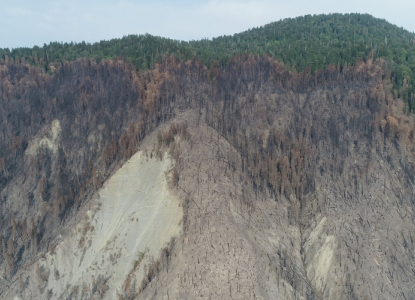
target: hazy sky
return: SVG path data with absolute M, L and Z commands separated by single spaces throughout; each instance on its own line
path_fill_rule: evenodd
M 264 0 L 169 0 L 144 1 L 140 0 L 113 1 L 107 0 L 21 0 L 11 1 L 0 0 L 0 48 L 11 48 L 26 46 L 42 45 L 51 41 L 76 42 L 94 42 L 105 39 L 118 38 L 130 34 L 141 34 L 148 33 L 176 39 L 188 40 L 214 37 L 226 34 L 231 34 L 285 18 L 311 14 L 330 13 L 337 12 L 346 13 L 351 12 L 368 13 L 376 17 L 385 19 L 412 32 L 415 32 L 415 0 Z

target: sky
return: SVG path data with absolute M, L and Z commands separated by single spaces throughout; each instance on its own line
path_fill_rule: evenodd
M 282 19 L 310 14 L 333 13 L 367 13 L 386 20 L 415 33 L 415 0 L 407 0 L 271 0 L 155 0 L 151 1 L 135 0 L 20 0 L 12 1 L 0 0 L 0 48 L 32 47 L 36 45 L 41 46 L 52 41 L 65 42 L 94 42 L 122 37 L 129 34 L 149 34 L 182 40 L 195 40 L 232 34 Z

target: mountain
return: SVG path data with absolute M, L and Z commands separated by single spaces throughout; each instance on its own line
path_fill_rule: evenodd
M 412 107 L 414 34 L 367 15 L 335 15 L 304 17 L 277 22 L 233 36 L 201 41 L 181 42 L 149 36 L 132 36 L 91 45 L 50 43 L 42 48 L 2 50 L 0 66 L 0 177 L 1 181 L 0 230 L 0 299 L 33 299 L 219 299 L 411 299 L 414 295 L 414 174 L 415 149 Z
M 329 15 L 309 15 L 292 19 L 286 19 L 230 36 L 221 36 L 211 40 L 189 41 L 180 41 L 148 35 L 131 35 L 118 39 L 91 44 L 87 43 L 62 43 L 54 42 L 42 47 L 9 49 L 0 49 L 0 59 L 24 62 L 41 67 L 47 72 L 52 73 L 67 60 L 69 62 L 81 57 L 89 57 L 99 62 L 103 59 L 113 59 L 121 57 L 134 65 L 137 69 L 152 69 L 164 55 L 172 55 L 183 60 L 188 60 L 194 57 L 210 68 L 218 67 L 223 68 L 231 58 L 237 55 L 268 55 L 283 63 L 291 69 L 300 72 L 307 68 L 313 72 L 322 69 L 331 64 L 341 65 L 354 63 L 359 60 L 365 60 L 371 52 L 374 58 L 384 57 L 392 64 L 390 71 L 396 92 L 407 104 L 406 110 L 413 111 L 415 107 L 413 98 L 415 82 L 415 34 L 367 14 L 331 14 Z

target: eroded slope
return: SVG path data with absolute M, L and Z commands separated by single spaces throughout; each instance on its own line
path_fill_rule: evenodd
M 110 135 L 118 126 L 86 126 L 90 131 L 75 131 L 72 139 L 81 145 L 67 145 L 56 154 L 62 165 L 73 166 L 73 172 L 88 181 L 89 185 L 77 184 L 79 201 L 87 201 L 83 187 L 88 186 L 92 192 L 105 177 L 103 171 L 112 172 L 123 159 L 134 152 L 143 134 L 147 134 L 159 124 L 171 119 L 178 123 L 161 130 L 147 147 L 149 156 L 163 158 L 166 149 L 176 163 L 172 176 L 173 191 L 183 203 L 183 234 L 147 267 L 143 281 L 139 284 L 142 264 L 138 262 L 109 285 L 106 276 L 95 277 L 90 288 L 97 296 L 106 295 L 106 288 L 119 286 L 124 279 L 121 297 L 143 299 L 244 299 L 248 298 L 279 299 L 382 299 L 411 298 L 413 294 L 414 270 L 414 176 L 415 147 L 414 118 L 404 114 L 401 100 L 390 92 L 388 63 L 382 60 L 361 62 L 352 67 L 336 65 L 314 74 L 289 72 L 283 65 L 266 57 L 245 56 L 233 58 L 223 70 L 210 70 L 194 60 L 183 62 L 166 59 L 152 71 L 152 75 L 136 82 L 144 98 L 126 103 L 142 114 L 142 123 L 130 126 L 119 139 Z M 36 229 L 41 227 L 31 226 L 31 240 L 20 239 L 17 233 L 24 228 L 10 216 L 10 225 L 5 224 L 3 250 L 7 255 L 4 261 L 10 265 L 6 278 L 25 286 L 25 278 L 15 274 L 16 268 L 26 260 L 19 259 L 17 248 L 30 245 L 33 254 L 40 249 L 34 243 L 42 240 Z M 59 194 L 42 189 L 49 183 L 57 184 L 51 171 L 39 184 L 37 196 L 39 211 L 54 205 L 60 213 Z M 78 264 L 91 236 L 100 229 L 93 224 L 94 218 L 92 213 L 78 229 L 85 232 L 85 240 L 79 236 L 71 242 L 81 246 L 76 259 Z M 14 184 L 14 193 L 10 192 L 6 204 L 18 206 L 19 181 L 25 178 L 6 175 Z M 52 275 L 39 265 L 38 270 L 31 270 L 38 275 L 41 290 Z M 117 260 L 120 248 L 129 246 L 116 243 L 106 263 Z M 82 297 L 82 292 L 69 285 L 63 297 Z M 98 234 L 96 240 L 91 240 L 98 249 L 105 246 L 99 242 L 112 238 Z M 108 213 L 109 220 L 119 220 L 131 215 Z M 107 231 L 117 234 L 116 223 L 108 222 Z M 134 116 L 135 111 L 118 109 L 118 113 Z M 38 225 L 49 216 L 50 212 L 36 219 Z M 68 126 L 61 117 L 62 136 Z M 97 254 L 85 252 L 83 261 Z M 80 111 L 90 102 L 81 100 Z M 8 156 L 20 153 L 10 148 Z M 76 212 L 76 202 L 67 202 Z M 34 141 L 43 141 L 43 136 L 37 136 Z M 93 147 L 96 143 L 102 147 L 102 151 Z M 86 152 L 94 161 L 87 162 Z M 111 139 L 102 138 L 105 131 Z M 117 102 L 109 102 L 108 110 Z M 74 137 L 82 133 L 83 140 Z M 42 230 L 51 236 L 53 231 Z
M 245 299 L 249 298 L 278 299 L 361 299 L 377 297 L 381 299 L 406 299 L 413 297 L 414 267 L 414 192 L 414 118 L 403 113 L 402 102 L 389 93 L 388 82 L 383 81 L 384 61 L 361 63 L 348 72 L 331 68 L 311 79 L 307 74 L 276 73 L 265 61 L 249 58 L 242 63 L 237 61 L 217 77 L 217 89 L 213 92 L 200 85 L 183 82 L 183 88 L 208 107 L 197 112 L 189 126 L 192 130 L 192 142 L 181 144 L 180 177 L 177 190 L 184 202 L 184 236 L 176 245 L 168 268 L 161 267 L 149 286 L 139 295 L 138 299 L 193 299 L 197 297 L 207 299 Z M 215 100 L 208 98 L 212 92 Z
M 172 166 L 171 160 L 167 157 L 160 161 L 140 151 L 133 156 L 107 181 L 99 192 L 99 197 L 93 202 L 80 223 L 75 226 L 68 236 L 64 236 L 56 246 L 19 277 L 24 279 L 5 294 L 6 298 L 15 295 L 22 299 L 38 298 L 63 299 L 70 297 L 88 298 L 92 295 L 99 295 L 106 299 L 113 299 L 117 297 L 117 292 L 123 295 L 127 285 L 138 290 L 145 274 L 144 270 L 159 254 L 160 250 L 168 244 L 172 238 L 179 235 L 181 231 L 182 210 L 178 199 L 170 193 L 167 183 Z

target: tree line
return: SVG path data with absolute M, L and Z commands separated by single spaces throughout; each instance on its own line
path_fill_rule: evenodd
M 307 68 L 313 73 L 326 67 L 331 64 L 354 65 L 359 59 L 366 60 L 371 54 L 375 59 L 381 57 L 391 61 L 391 75 L 395 94 L 404 99 L 407 105 L 406 111 L 415 111 L 415 35 L 382 19 L 378 19 L 366 14 L 330 14 L 328 15 L 311 15 L 278 21 L 234 35 L 194 41 L 181 41 L 149 35 L 131 35 L 118 39 L 93 43 L 72 43 L 52 42 L 41 47 L 8 49 L 0 49 L 0 60 L 6 62 L 22 62 L 41 67 L 45 73 L 52 73 L 66 62 L 82 57 L 88 57 L 99 63 L 102 59 L 113 59 L 121 57 L 134 65 L 137 70 L 152 69 L 163 57 L 173 55 L 184 60 L 195 58 L 211 69 L 224 67 L 235 55 L 267 55 L 281 61 L 292 70 L 300 72 Z

